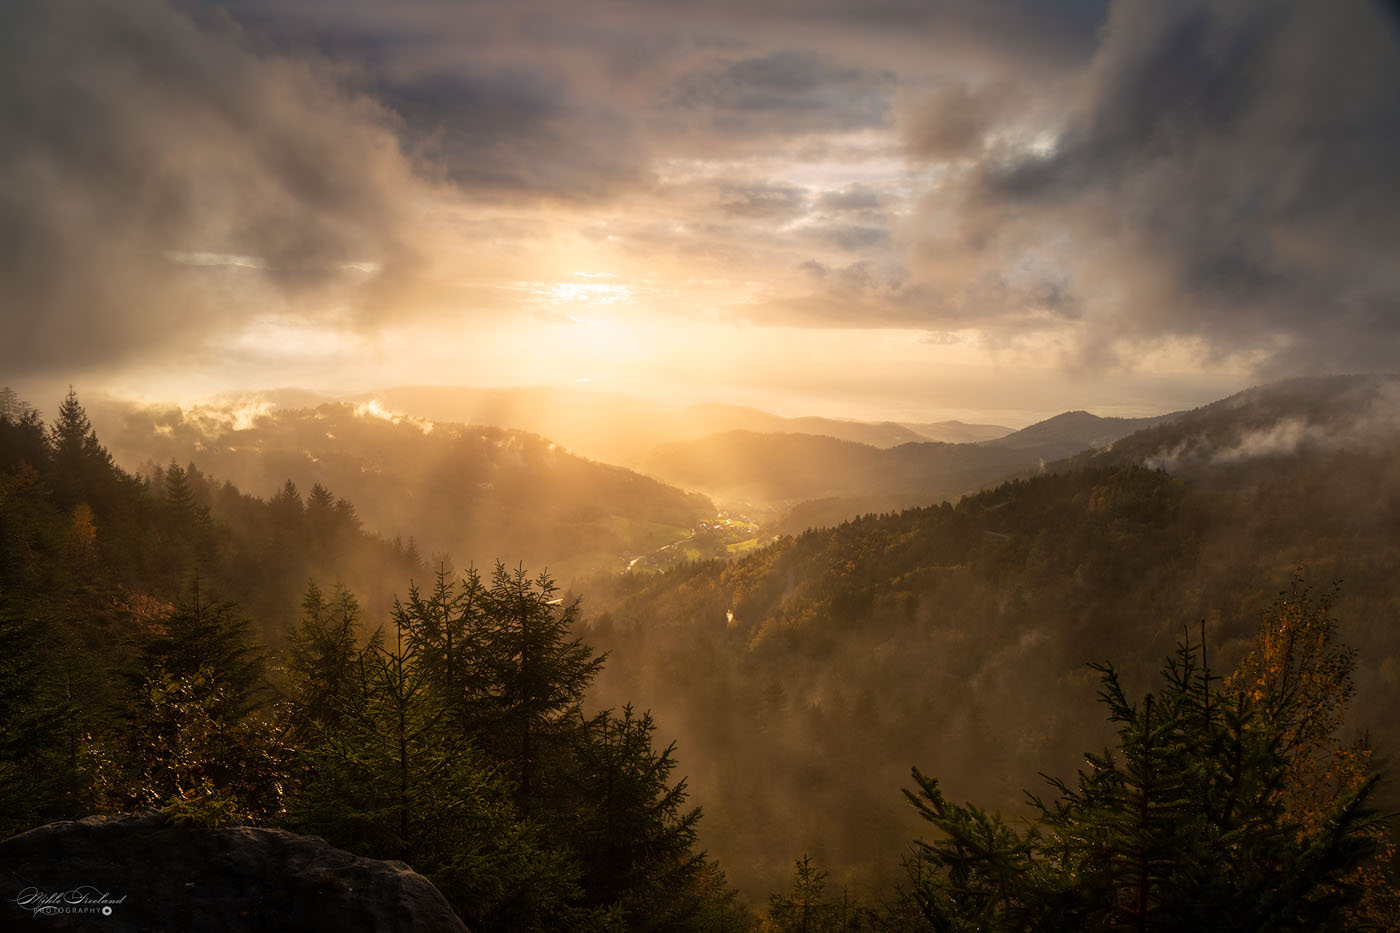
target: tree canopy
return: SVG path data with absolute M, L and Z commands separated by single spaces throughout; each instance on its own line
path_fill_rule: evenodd
M 1158 690 L 1133 703 L 1112 665 L 1092 665 L 1100 674 L 1099 697 L 1118 730 L 1118 746 L 1090 755 L 1073 783 L 1047 777 L 1053 797 L 1030 796 L 1036 818 L 1020 831 L 985 809 L 948 802 L 936 780 L 914 769 L 915 789 L 904 791 L 908 800 L 940 833 L 932 842 L 920 842 L 920 873 L 914 893 L 928 920 L 939 930 L 1004 929 L 1260 930 L 1341 928 L 1361 905 L 1364 893 L 1358 873 L 1379 851 L 1381 822 L 1371 802 L 1377 776 L 1369 772 L 1321 788 L 1316 754 L 1339 752 L 1340 713 L 1349 695 L 1351 654 L 1335 645 L 1326 602 L 1312 603 L 1297 585 L 1266 614 L 1253 650 L 1224 683 L 1209 670 L 1203 644 L 1183 641 L 1161 671 Z

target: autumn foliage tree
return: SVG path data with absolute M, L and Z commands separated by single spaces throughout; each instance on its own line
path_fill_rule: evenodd
M 1348 703 L 1354 696 L 1355 651 L 1341 642 L 1333 606 L 1336 588 L 1317 597 L 1304 582 L 1300 571 L 1264 614 L 1252 646 L 1225 684 L 1226 693 L 1256 704 L 1270 703 L 1280 711 L 1296 710 L 1294 717 L 1280 716 L 1284 723 L 1282 752 L 1287 774 L 1280 798 L 1285 815 L 1305 834 L 1322 831 L 1332 817 L 1333 802 L 1346 795 L 1362 792 L 1373 781 L 1376 767 L 1373 750 L 1365 735 L 1346 742 L 1340 736 Z M 1394 871 L 1400 859 L 1396 846 L 1377 823 L 1366 830 L 1377 846 L 1377 857 L 1360 864 L 1342 880 L 1346 886 L 1361 889 L 1361 902 L 1348 910 L 1347 917 L 1354 925 L 1383 927 L 1400 916 L 1400 891 Z
M 1266 616 L 1255 649 L 1225 685 L 1210 672 L 1202 646 L 1184 641 L 1163 669 L 1160 689 L 1134 704 L 1110 665 L 1095 665 L 1101 676 L 1100 698 L 1118 727 L 1119 746 L 1088 756 L 1089 767 L 1072 784 L 1049 778 L 1054 798 L 1031 797 L 1037 817 L 1025 831 L 1013 828 L 999 816 L 948 801 L 934 780 L 915 769 L 916 790 L 904 792 L 917 811 L 940 831 L 940 839 L 919 844 L 930 873 L 919 879 L 915 893 L 928 920 L 938 929 L 1136 929 L 1250 930 L 1338 928 L 1362 900 L 1363 869 L 1375 863 L 1382 825 L 1369 804 L 1378 777 L 1367 767 L 1343 777 L 1318 765 L 1340 747 L 1336 735 L 1350 687 L 1351 654 L 1337 644 L 1326 601 L 1317 606 L 1296 588 Z

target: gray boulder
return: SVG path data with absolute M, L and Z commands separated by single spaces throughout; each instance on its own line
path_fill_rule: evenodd
M 144 812 L 49 824 L 0 842 L 0 929 L 139 931 L 463 931 L 467 930 L 441 893 L 403 862 L 369 859 L 335 848 L 320 838 L 251 827 L 212 829 L 176 826 L 159 813 Z

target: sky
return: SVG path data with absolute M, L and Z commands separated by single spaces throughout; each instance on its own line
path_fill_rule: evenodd
M 286 386 L 341 394 L 400 384 L 569 385 L 672 402 L 738 401 L 782 413 L 864 418 L 993 420 L 1016 426 L 1065 408 L 1142 415 L 1201 404 L 1252 384 L 1292 375 L 1396 369 L 1400 346 L 1400 13 L 1379 0 L 1062 0 L 626 0 L 403 0 L 232 0 L 5 0 L 0 22 L 0 380 L 39 395 L 62 385 L 164 401 Z

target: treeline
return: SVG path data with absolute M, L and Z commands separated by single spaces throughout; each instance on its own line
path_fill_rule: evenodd
M 645 695 L 667 732 L 687 749 L 692 787 L 701 800 L 724 800 L 706 819 L 706 839 L 741 889 L 755 898 L 785 885 L 795 856 L 805 852 L 853 890 L 876 891 L 901 874 L 892 852 L 921 828 L 888 789 L 905 781 L 911 761 L 939 775 L 947 794 L 1014 811 L 1029 773 L 1074 773 L 1082 750 L 1110 742 L 1113 733 L 1095 714 L 1087 661 L 1114 659 L 1129 690 L 1147 689 L 1161 657 L 1202 620 L 1225 670 L 1246 653 L 1258 619 L 1294 568 L 1304 564 L 1315 579 L 1345 578 L 1336 609 L 1357 652 L 1356 697 L 1345 728 L 1370 731 L 1380 749 L 1393 749 L 1400 738 L 1391 712 L 1400 698 L 1393 673 L 1400 651 L 1393 626 L 1400 541 L 1393 532 L 1400 496 L 1400 460 L 1394 450 L 1356 452 L 1336 443 L 1304 457 L 1274 459 L 1267 474 L 1256 462 L 1233 462 L 1191 480 L 1133 464 L 1044 474 L 939 506 L 865 518 L 791 538 L 732 562 L 702 562 L 658 576 L 590 580 L 591 640 L 615 656 L 598 683 L 602 699 Z M 1329 490 L 1327 476 L 1367 482 Z
M 252 500 L 175 463 L 137 479 L 114 467 L 71 392 L 52 428 L 9 394 L 0 413 L 0 574 L 0 836 L 62 818 L 150 806 L 196 824 L 254 823 L 317 833 L 333 843 L 375 857 L 404 859 L 435 882 L 474 929 L 738 929 L 745 917 L 717 865 L 695 843 L 700 810 L 690 805 L 671 746 L 655 746 L 653 718 L 630 707 L 585 713 L 584 696 L 605 660 L 574 635 L 579 603 L 558 598 L 552 580 L 498 567 L 487 581 L 471 570 L 458 577 L 440 563 L 431 591 L 421 592 L 409 582 L 421 567 L 412 551 L 362 534 L 351 505 L 316 487 L 305 503 L 290 483 L 268 504 Z M 346 539 L 404 567 L 405 594 L 386 627 L 363 622 L 359 599 L 344 585 L 305 584 L 350 551 Z M 255 627 L 247 608 L 281 597 L 279 560 L 302 573 L 299 617 L 280 630 L 277 613 Z M 215 596 L 230 591 L 229 580 L 268 590 L 241 605 Z M 258 644 L 258 629 L 284 647 L 272 654 Z
M 6 588 L 40 595 L 38 611 L 64 613 L 81 629 L 104 617 L 119 628 L 135 625 L 154 605 L 169 603 L 189 587 L 195 567 L 213 589 L 237 601 L 258 623 L 257 635 L 268 645 L 279 646 L 297 615 L 296 608 L 308 578 L 330 585 L 338 576 L 350 582 L 365 604 L 387 609 L 400 582 L 423 572 L 424 564 L 412 542 L 388 541 L 364 529 L 353 505 L 317 485 L 304 497 L 290 480 L 266 502 L 210 477 L 193 464 L 152 465 L 140 476 L 119 469 L 96 435 L 79 399 L 71 391 L 48 427 L 37 411 L 6 389 L 0 426 L 0 516 L 5 532 L 0 548 Z
M 1320 928 L 1395 916 L 1394 853 L 1374 816 L 1375 762 L 1352 724 L 1376 722 L 1376 679 L 1395 650 L 1382 626 L 1358 627 L 1393 589 L 1376 574 L 1395 563 L 1395 540 L 1341 537 L 1339 519 L 1309 525 L 1281 510 L 1260 510 L 1274 539 L 1244 554 L 1259 490 L 1187 481 L 1137 465 L 1046 475 L 942 506 L 864 519 L 783 541 L 738 561 L 691 564 L 660 576 L 599 578 L 588 595 L 612 609 L 587 623 L 576 599 L 521 568 L 456 574 L 442 558 L 428 577 L 414 549 L 365 535 L 350 504 L 315 486 L 305 500 L 292 484 L 264 503 L 173 462 L 135 478 L 114 467 L 71 392 L 51 427 L 9 392 L 0 396 L 0 834 L 96 812 L 151 806 L 195 824 L 256 823 L 312 832 L 364 855 L 403 859 L 435 881 L 474 929 L 785 930 Z M 1336 607 L 1296 589 L 1272 605 L 1258 582 L 1276 574 L 1306 526 L 1314 548 L 1361 572 Z M 1069 774 L 1085 745 L 1102 747 L 1075 781 L 1054 782 L 1023 828 L 957 798 L 1008 808 L 1034 771 Z M 1181 645 L 1149 698 L 1135 702 L 1158 659 L 1201 617 L 1206 633 Z M 1089 727 L 1093 687 L 1084 659 L 1120 658 L 1098 670 L 1109 723 Z M 361 606 L 388 575 L 401 594 L 388 615 Z M 763 912 L 740 904 L 703 838 Z M 1202 656 L 1209 640 L 1235 673 L 1218 678 Z M 688 778 L 680 779 L 671 737 L 683 740 Z M 1395 490 L 1381 482 L 1372 496 L 1393 503 Z M 713 804 L 702 825 L 691 796 Z M 627 704 L 644 697 L 658 718 Z
M 339 403 L 304 409 L 268 411 L 243 423 L 211 412 L 108 404 L 98 420 L 104 437 L 124 463 L 197 459 L 203 468 L 247 490 L 272 492 L 290 477 L 305 491 L 318 483 L 350 499 L 368 527 L 387 535 L 413 536 L 426 554 L 448 552 L 461 561 L 487 565 L 499 554 L 509 554 L 534 566 L 548 566 L 564 580 L 605 569 L 622 570 L 628 559 L 684 537 L 697 521 L 714 517 L 710 501 L 625 469 L 584 459 L 538 435 L 480 425 L 420 422 L 395 416 L 379 417 L 363 407 Z
M 1355 652 L 1340 642 L 1329 595 L 1316 599 L 1298 577 L 1264 614 L 1246 655 L 1227 677 L 1214 673 L 1205 642 L 1184 637 L 1161 670 L 1157 689 L 1135 700 L 1112 664 L 1096 664 L 1099 699 L 1116 731 L 1116 742 L 1090 754 L 1072 782 L 1041 774 L 1047 793 L 1027 792 L 1032 816 L 1013 821 L 977 805 L 952 803 L 936 779 L 915 768 L 905 798 L 925 824 L 892 891 L 877 899 L 851 899 L 843 886 L 838 900 L 828 872 L 806 855 L 796 861 L 790 891 L 770 896 L 764 929 L 833 933 L 838 931 L 1241 930 L 1395 929 L 1400 912 L 1396 845 L 1374 800 L 1381 773 L 1368 740 L 1342 738 L 1344 714 L 1354 691 Z

